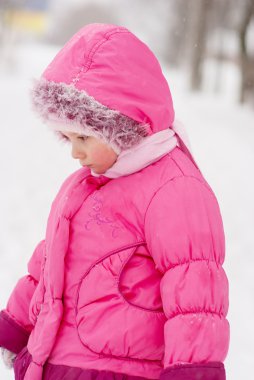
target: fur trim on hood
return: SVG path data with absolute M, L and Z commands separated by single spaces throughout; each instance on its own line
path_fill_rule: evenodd
M 73 84 L 57 83 L 42 78 L 38 80 L 34 80 L 34 85 L 31 93 L 34 110 L 40 115 L 45 122 L 49 122 L 61 140 L 61 130 L 66 130 L 87 135 L 91 135 L 99 138 L 108 144 L 115 150 L 117 154 L 138 144 L 143 138 L 149 134 L 149 124 L 142 124 L 122 114 L 118 111 L 108 108 L 97 101 L 84 90 L 78 90 Z

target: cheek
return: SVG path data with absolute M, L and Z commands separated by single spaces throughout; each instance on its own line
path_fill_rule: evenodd
M 104 165 L 106 166 L 110 165 L 110 166 L 115 162 L 117 157 L 114 152 L 110 151 L 107 149 L 101 149 L 101 150 L 96 152 L 96 156 L 95 158 L 98 164 Z
M 109 155 L 109 153 L 104 149 L 97 149 L 99 150 L 95 150 L 94 155 L 93 155 L 96 160 L 100 161 L 104 161 L 108 159 Z

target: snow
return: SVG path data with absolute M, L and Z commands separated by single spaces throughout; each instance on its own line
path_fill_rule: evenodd
M 254 347 L 253 343 L 254 327 L 251 321 L 254 314 L 253 250 L 254 246 L 253 237 L 254 203 L 252 199 L 254 192 L 253 166 L 254 162 L 254 111 L 246 106 L 240 106 L 237 102 L 236 92 L 239 85 L 239 76 L 234 66 L 224 65 L 221 69 L 221 93 L 215 94 L 213 90 L 215 66 L 210 60 L 205 66 L 206 73 L 205 92 L 190 93 L 186 87 L 187 78 L 186 73 L 164 68 L 173 96 L 177 118 L 185 124 L 191 142 L 193 154 L 205 177 L 213 189 L 219 202 L 224 223 L 226 239 L 226 259 L 224 265 L 229 281 L 230 289 L 230 306 L 228 316 L 231 328 L 231 339 L 229 352 L 225 362 L 228 380 L 248 379 L 254 370 L 253 363 Z M 1 234 L 0 245 L 0 309 L 4 308 L 10 293 L 18 279 L 26 273 L 26 264 L 37 243 L 44 237 L 47 219 L 52 201 L 64 179 L 72 172 L 81 166 L 71 158 L 69 145 L 60 144 L 53 135 L 32 112 L 29 100 L 29 90 L 31 86 L 31 79 L 38 77 L 58 49 L 42 45 L 16 46 L 14 59 L 17 63 L 17 72 L 12 72 L 6 68 L 0 74 L 1 117 L 2 135 L 0 142 L 0 169 L 2 174 L 1 183 L 0 210 L 1 214 L 0 223 Z M 7 380 L 14 378 L 12 372 L 4 368 L 0 360 L 0 377 Z

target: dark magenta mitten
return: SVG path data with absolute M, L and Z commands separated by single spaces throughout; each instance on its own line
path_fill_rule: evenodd
M 5 311 L 0 311 L 0 346 L 16 354 L 20 352 L 27 344 L 30 333 L 24 329 L 9 316 Z

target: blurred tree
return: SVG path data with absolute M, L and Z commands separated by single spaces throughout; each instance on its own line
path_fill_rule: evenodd
M 1 68 L 10 70 L 14 68 L 15 66 L 14 47 L 16 39 L 16 34 L 13 27 L 12 20 L 13 10 L 19 5 L 24 5 L 26 0 L 15 1 L 13 0 L 1 0 L 0 3 L 0 62 Z
M 167 33 L 165 42 L 168 48 L 165 56 L 167 63 L 173 64 L 175 66 L 181 66 L 184 62 L 188 61 L 189 49 L 187 36 L 188 36 L 190 24 L 190 15 L 192 3 L 190 1 L 186 2 L 186 0 L 164 0 L 165 8 L 164 13 L 168 12 L 168 19 L 166 25 L 165 25 Z
M 242 1 L 242 5 L 243 9 L 241 21 L 239 31 L 240 53 L 241 80 L 240 101 L 242 103 L 248 99 L 246 98 L 252 98 L 252 102 L 254 99 L 254 56 L 250 52 L 248 48 L 247 41 L 247 33 L 250 26 L 253 19 L 254 21 L 254 0 L 246 0 Z
M 23 41 L 38 35 L 44 31 L 45 19 L 45 12 L 43 13 L 46 9 L 48 4 L 48 0 L 0 0 L 0 55 L 1 59 L 0 63 L 2 67 L 8 70 L 13 70 L 16 66 L 16 51 L 15 46 L 18 42 Z
M 223 72 L 222 68 L 225 60 L 230 59 L 229 53 L 226 52 L 226 37 L 227 33 L 226 32 L 229 28 L 229 19 L 231 18 L 231 14 L 230 10 L 232 5 L 232 0 L 213 0 L 213 11 L 211 17 L 211 28 L 213 32 L 213 36 L 212 41 L 207 42 L 213 42 L 215 46 L 211 47 L 207 53 L 208 56 L 215 60 L 216 63 L 215 68 L 215 77 L 213 89 L 218 92 L 224 87 L 222 86 L 223 80 Z
M 205 55 L 206 50 L 207 32 L 207 24 L 209 12 L 211 1 L 207 0 L 193 0 L 191 8 L 191 23 L 190 27 L 191 31 L 190 36 L 190 63 L 191 67 L 190 84 L 192 90 L 200 90 L 202 83 L 202 67 Z
M 254 94 L 253 88 L 254 76 L 254 52 L 251 53 L 251 43 L 253 51 L 253 39 L 250 35 L 254 29 L 250 27 L 254 19 L 253 10 L 253 4 L 254 0 L 193 0 L 191 3 L 184 0 L 168 0 L 171 4 L 171 8 L 167 9 L 171 13 L 168 24 L 166 27 L 168 32 L 166 44 L 170 46 L 167 57 L 168 61 L 178 66 L 182 66 L 189 67 L 189 82 L 191 90 L 200 90 L 203 84 L 204 68 L 204 64 L 210 60 L 209 73 L 212 79 L 212 88 L 216 91 L 222 90 L 225 86 L 224 75 L 225 62 L 239 67 L 241 74 L 241 83 L 240 97 L 241 101 Z M 240 44 L 236 44 L 239 38 Z

